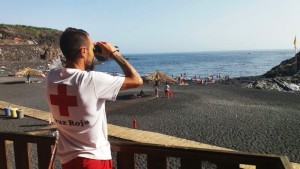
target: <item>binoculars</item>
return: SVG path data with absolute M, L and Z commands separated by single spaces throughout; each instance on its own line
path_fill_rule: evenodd
M 100 53 L 101 55 L 102 51 L 101 46 L 97 45 L 94 45 L 94 47 L 93 52 L 96 53 Z M 118 46 L 115 46 L 116 49 L 118 49 Z

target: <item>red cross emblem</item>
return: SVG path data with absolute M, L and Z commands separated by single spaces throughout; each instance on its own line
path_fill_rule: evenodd
M 63 84 L 58 84 L 58 95 L 56 95 L 50 94 L 50 101 L 52 105 L 58 105 L 60 114 L 62 116 L 69 116 L 68 106 L 77 106 L 77 101 L 76 96 L 68 96 L 67 93 L 67 85 Z

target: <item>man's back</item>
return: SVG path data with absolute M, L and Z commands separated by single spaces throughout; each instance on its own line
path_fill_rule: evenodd
M 47 101 L 50 108 L 50 113 L 53 113 L 54 120 L 57 122 L 58 134 L 59 134 L 57 148 L 58 155 L 63 169 L 90 169 L 94 168 L 113 169 L 110 148 L 107 136 L 107 123 L 105 109 L 105 100 L 115 100 L 119 90 L 124 90 L 141 86 L 143 82 L 139 74 L 129 62 L 123 58 L 116 46 L 109 42 L 98 42 L 94 44 L 91 38 L 87 32 L 81 29 L 71 28 L 67 28 L 62 34 L 60 38 L 60 47 L 62 52 L 66 59 L 65 69 L 56 69 L 49 72 L 46 90 Z M 117 77 L 98 72 L 93 72 L 95 55 L 100 55 L 107 58 L 113 58 L 123 71 L 125 77 Z
M 57 124 L 60 133 L 59 137 L 58 152 L 61 158 L 61 162 L 63 163 L 67 162 L 77 156 L 95 159 L 110 159 L 111 157 L 109 144 L 107 140 L 107 126 L 105 108 L 105 100 L 115 100 L 116 96 L 124 81 L 124 77 L 115 77 L 99 72 L 88 72 L 75 69 L 68 69 L 59 69 L 51 70 L 48 75 L 47 88 L 47 100 L 54 119 Z

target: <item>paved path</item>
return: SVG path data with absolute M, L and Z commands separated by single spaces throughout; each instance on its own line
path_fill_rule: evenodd
M 159 133 L 152 132 L 129 128 L 119 126 L 111 124 L 108 124 L 108 131 L 109 135 L 115 137 L 132 141 L 144 143 L 157 144 L 169 146 L 177 146 L 186 147 L 199 148 L 219 150 L 236 151 L 234 150 L 225 148 L 211 145 L 180 138 L 167 135 Z M 24 115 L 46 121 L 49 121 L 49 112 L 47 112 L 39 110 L 21 106 L 2 101 L 0 101 L 0 108 L 3 109 L 7 106 L 25 110 L 24 111 Z M 39 134 L 43 132 L 47 129 L 56 128 L 55 124 L 35 131 L 28 132 L 31 134 Z M 294 169 L 300 169 L 300 164 L 296 163 L 292 163 Z

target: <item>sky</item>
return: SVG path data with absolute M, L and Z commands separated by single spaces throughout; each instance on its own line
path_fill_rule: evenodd
M 295 36 L 299 37 L 300 43 L 300 15 L 299 10 L 300 4 L 300 0 L 185 0 L 152 0 L 148 1 L 144 0 L 113 0 L 109 1 L 99 0 L 53 0 L 49 1 L 33 0 L 0 0 L 0 23 L 7 24 L 13 24 L 52 28 L 64 31 L 63 30 L 68 27 L 80 28 L 86 30 L 90 35 L 93 41 L 109 41 L 118 46 L 123 53 L 156 53 L 179 52 L 215 51 L 234 50 L 294 49 L 293 42 Z

